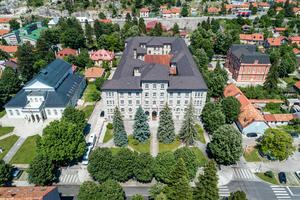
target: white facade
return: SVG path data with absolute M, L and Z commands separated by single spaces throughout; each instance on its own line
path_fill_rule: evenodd
M 149 11 L 140 11 L 140 17 L 144 18 L 148 18 L 149 16 Z

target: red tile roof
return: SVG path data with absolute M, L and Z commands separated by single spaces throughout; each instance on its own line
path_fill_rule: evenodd
M 277 7 L 276 10 L 277 12 L 282 10 L 284 8 L 280 7 Z
M 287 38 L 283 36 L 280 36 L 276 38 L 267 38 L 267 42 L 269 43 L 272 48 L 272 46 L 276 47 L 277 45 L 277 47 L 281 45 L 281 41 L 284 39 L 285 39 Z
M 249 99 L 250 103 L 253 103 L 251 104 L 256 103 L 284 103 L 284 101 L 277 99 Z
M 92 67 L 90 68 L 88 68 L 85 73 L 85 77 L 88 78 L 95 78 L 102 77 L 104 72 L 104 68 Z
M 0 49 L 5 52 L 8 53 L 13 53 L 17 52 L 18 48 L 18 46 L 10 46 L 0 45 Z
M 16 57 L 14 58 L 13 58 L 10 60 L 16 63 L 17 63 L 18 59 L 17 57 Z
M 151 21 L 147 23 L 146 26 L 146 27 L 149 32 L 151 28 L 154 28 L 157 23 L 161 23 L 157 21 Z M 162 25 L 163 30 L 165 30 L 165 26 Z
M 0 72 L 0 80 L 2 76 L 2 72 Z
M 145 8 L 143 8 L 139 10 L 141 11 L 139 12 L 149 12 L 149 9 Z
M 163 10 L 162 13 L 165 14 L 171 14 L 171 11 L 169 10 Z
M 265 2 L 261 2 L 257 5 L 260 6 L 265 7 L 269 7 L 271 6 L 267 3 Z
M 9 30 L 0 30 L 0 36 L 4 35 L 10 32 Z
M 170 66 L 170 61 L 173 56 L 173 54 L 167 55 L 152 55 L 146 54 L 144 57 L 144 59 L 147 64 L 156 63 L 161 64 L 166 66 Z
M 253 34 L 240 34 L 239 37 L 240 35 L 240 40 L 244 40 L 257 41 L 263 41 L 264 39 L 263 34 L 255 33 Z
M 72 65 L 72 71 L 74 72 L 78 67 L 76 65 Z
M 207 12 L 210 13 L 218 13 L 219 11 L 219 9 L 215 7 L 211 7 L 207 9 Z
M 180 9 L 178 8 L 172 8 L 171 11 L 173 13 L 180 13 Z
M 294 86 L 299 89 L 300 89 L 300 81 L 299 81 L 295 83 Z
M 122 12 L 125 13 L 130 13 L 131 15 L 132 11 L 128 11 L 126 10 Z
M 294 7 L 293 10 L 294 13 L 298 12 L 299 10 L 300 12 L 300 8 L 298 8 Z
M 98 21 L 101 21 L 105 23 L 110 23 L 112 21 L 109 19 L 98 19 Z
M 249 25 L 246 25 L 246 24 L 242 26 L 243 29 L 249 27 Z
M 14 19 L 16 18 L 0 18 L 0 23 L 9 23 L 9 21 Z
M 167 6 L 162 5 L 161 4 L 160 9 L 167 9 Z
M 291 114 L 264 114 L 264 118 L 265 118 L 267 122 L 287 122 L 293 119 L 297 118 L 297 115 Z
M 275 27 L 275 31 L 278 32 L 285 31 L 287 29 L 285 28 Z
M 101 49 L 100 50 L 94 51 L 92 52 L 90 56 L 91 60 L 95 61 L 100 60 L 110 61 L 114 59 L 115 54 L 114 53 L 107 50 Z
M 186 36 L 187 32 L 186 34 L 186 31 L 182 30 L 181 32 L 180 30 L 180 36 Z
M 34 187 L 30 186 L 31 187 L 2 187 L 0 190 L 0 200 L 41 200 L 49 193 L 56 189 L 56 186 L 38 186 Z
M 292 41 L 300 41 L 300 36 L 295 36 L 297 37 L 290 37 L 289 39 Z
M 293 52 L 297 55 L 298 54 L 300 54 L 300 50 L 296 48 L 293 48 Z
M 59 51 L 58 52 L 56 58 L 61 58 L 61 59 L 67 56 L 72 55 L 76 56 L 77 54 L 76 50 L 69 48 L 65 48 Z

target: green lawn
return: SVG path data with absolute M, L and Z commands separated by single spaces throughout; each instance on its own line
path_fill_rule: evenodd
M 264 175 L 264 173 L 255 173 L 256 177 L 257 176 L 261 179 L 272 184 L 279 185 L 279 184 L 275 177 L 271 178 L 267 176 Z
M 262 160 L 258 152 L 258 149 L 254 148 L 256 149 L 251 150 L 253 151 L 248 152 L 244 152 L 244 154 L 243 154 L 246 161 L 249 162 L 258 162 L 262 161 Z
M 164 144 L 160 142 L 159 143 L 159 152 L 167 151 L 171 151 L 178 147 L 181 143 L 179 138 L 180 137 L 176 136 L 176 139 L 173 143 L 169 144 Z
M 150 152 L 150 138 L 147 142 L 143 143 L 140 143 L 136 140 L 133 138 L 133 135 L 129 135 L 128 137 L 129 141 L 128 143 L 130 147 L 131 147 L 136 151 L 141 153 Z
M 11 132 L 14 130 L 14 127 L 0 127 L 0 136 L 2 136 Z
M 0 113 L 0 118 L 2 118 L 6 113 L 5 109 L 4 111 L 3 109 Z
M 4 152 L 2 153 L 0 153 L 0 159 L 3 159 L 10 149 L 15 143 L 18 140 L 19 136 L 13 135 L 11 136 L 10 136 L 4 139 L 0 140 L 0 147 L 4 149 Z
M 30 164 L 33 160 L 37 153 L 36 150 L 36 139 L 40 136 L 38 135 L 35 135 L 28 137 L 24 142 L 20 148 L 14 156 L 10 162 L 12 164 Z
M 197 140 L 204 144 L 206 144 L 206 142 L 204 136 L 204 131 L 200 125 L 198 124 L 196 124 L 195 127 L 198 133 L 198 134 L 196 138 Z
M 201 150 L 197 147 L 191 147 L 191 148 L 194 152 L 195 153 L 197 158 L 199 162 L 199 166 L 204 166 L 208 160 Z
M 82 110 L 84 111 L 86 119 L 87 118 L 88 119 L 92 113 L 95 106 L 96 105 L 89 105 L 85 106 Z
M 96 101 L 94 96 L 99 95 L 97 94 L 101 94 L 100 93 L 99 89 L 98 91 L 94 83 L 90 82 L 90 84 L 89 82 L 84 92 L 83 97 L 86 103 L 87 102 L 92 102 Z
M 115 155 L 119 152 L 120 148 L 118 147 L 113 148 L 115 147 L 110 148 L 110 149 L 112 153 L 112 155 Z
M 294 85 L 298 80 L 299 82 L 299 79 L 295 76 L 290 76 L 288 77 L 283 77 L 282 79 L 287 83 L 288 87 L 290 87 Z
M 103 143 L 106 143 L 107 142 L 113 138 L 113 129 L 106 129 L 105 135 L 103 141 Z

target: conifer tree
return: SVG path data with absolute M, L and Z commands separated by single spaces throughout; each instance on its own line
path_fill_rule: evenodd
M 194 109 L 192 104 L 192 100 L 190 100 L 190 103 L 184 117 L 184 121 L 179 134 L 181 140 L 188 146 L 193 144 L 197 135 L 197 129 L 196 131 L 194 124 L 195 126 L 194 119 Z
M 150 133 L 149 126 L 147 122 L 147 117 L 144 111 L 140 105 L 135 114 L 135 116 L 134 121 L 135 119 L 134 125 L 134 129 L 133 134 L 134 138 L 138 140 L 140 142 L 144 142 L 148 141 L 149 137 L 150 137 Z
M 185 164 L 182 158 L 180 158 L 172 170 L 170 176 L 165 192 L 168 200 L 191 200 L 193 197 L 192 189 L 189 183 L 188 175 L 187 170 L 185 166 Z
M 204 169 L 204 173 L 203 175 L 199 175 L 198 180 L 197 184 L 196 182 L 196 187 L 194 191 L 194 199 L 201 200 L 212 200 L 219 199 L 218 188 L 217 186 L 218 182 L 217 171 L 216 164 L 214 160 L 210 160 L 207 164 Z
M 114 111 L 113 123 L 114 131 L 114 142 L 116 146 L 123 147 L 127 145 L 128 144 L 128 140 L 124 125 L 123 119 L 122 118 L 121 113 L 118 107 L 116 107 Z
M 264 89 L 268 90 L 270 92 L 278 89 L 278 88 L 277 84 L 279 83 L 279 79 L 278 66 L 278 60 L 276 60 L 272 65 L 268 74 L 267 75 L 266 81 L 264 83 Z
M 160 113 L 159 123 L 158 132 L 158 140 L 163 143 L 166 144 L 170 144 L 174 142 L 176 138 L 175 137 L 175 133 L 174 122 L 172 118 L 172 115 L 171 110 L 168 105 L 167 103 Z

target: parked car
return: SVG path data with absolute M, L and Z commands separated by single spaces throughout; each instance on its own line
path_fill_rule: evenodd
M 250 137 L 256 137 L 259 136 L 255 133 L 249 133 L 245 136 Z
M 284 172 L 280 172 L 278 175 L 280 183 L 285 184 L 286 184 L 287 180 L 286 178 L 286 174 Z
M 298 138 L 299 136 L 299 134 L 294 132 L 292 133 L 290 133 L 293 138 Z
M 275 157 L 274 157 L 272 152 L 270 151 L 269 150 L 268 154 L 266 154 L 261 150 L 258 151 L 261 156 L 261 157 L 266 158 L 268 158 L 270 160 L 275 160 Z
M 90 146 L 94 147 L 96 140 L 96 135 L 95 134 L 91 134 L 88 139 L 88 146 Z
M 296 171 L 295 173 L 298 178 L 300 179 L 300 171 Z

